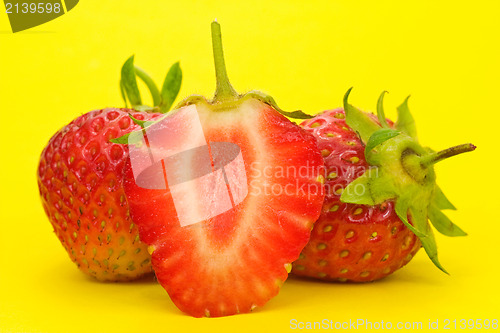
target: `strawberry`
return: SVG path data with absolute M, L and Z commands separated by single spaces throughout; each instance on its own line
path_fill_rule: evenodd
M 131 215 L 139 227 L 141 239 L 150 245 L 153 266 L 158 280 L 178 308 L 191 316 L 217 317 L 249 312 L 277 295 L 291 268 L 291 262 L 297 259 L 302 249 L 308 241 L 313 223 L 319 216 L 323 200 L 323 161 L 313 136 L 287 119 L 284 115 L 304 118 L 308 116 L 299 111 L 291 113 L 280 110 L 271 97 L 256 91 L 239 96 L 228 81 L 223 58 L 219 23 L 212 22 L 212 35 L 217 82 L 215 97 L 210 101 L 200 96 L 191 96 L 179 104 L 180 108 L 168 114 L 165 119 L 170 120 L 170 126 L 163 131 L 145 135 L 143 143 L 150 147 L 144 153 L 153 156 L 162 151 L 190 145 L 195 135 L 174 134 L 175 147 L 166 144 L 157 146 L 152 145 L 153 134 L 160 137 L 184 129 L 191 129 L 197 126 L 195 122 L 179 122 L 182 117 L 194 110 L 195 118 L 199 118 L 204 140 L 210 144 L 211 152 L 205 146 L 184 154 L 180 170 L 183 176 L 199 173 L 202 166 L 203 154 L 210 155 L 213 175 L 220 166 L 221 157 L 217 151 L 218 145 L 231 146 L 241 153 L 242 169 L 238 178 L 224 167 L 230 180 L 224 186 L 230 188 L 234 202 L 230 210 L 205 217 L 197 223 L 183 225 L 184 213 L 195 214 L 216 207 L 221 204 L 222 196 L 217 195 L 213 186 L 191 186 L 180 200 L 176 194 L 178 183 L 169 176 L 164 180 L 161 168 L 170 162 L 154 158 L 158 174 L 154 174 L 154 166 L 136 176 L 132 155 L 126 169 L 125 191 L 129 202 Z M 165 188 L 146 188 L 138 183 L 143 179 L 156 179 L 166 183 Z M 144 124 L 146 133 L 155 125 Z
M 315 224 L 310 241 L 293 266 L 293 274 L 327 280 L 363 282 L 376 280 L 385 277 L 407 264 L 413 257 L 422 245 L 430 258 L 437 267 L 446 272 L 438 260 L 436 245 L 432 231 L 427 221 L 429 219 L 438 231 L 448 236 L 462 236 L 466 234 L 442 213 L 441 209 L 455 209 L 436 184 L 433 164 L 448 157 L 476 149 L 472 144 L 461 145 L 436 153 L 418 144 L 414 122 L 407 105 L 407 99 L 398 109 L 398 120 L 395 124 L 385 118 L 382 105 L 384 93 L 380 96 L 377 109 L 378 117 L 363 112 L 346 103 L 350 89 L 344 98 L 344 109 L 328 110 L 300 124 L 315 136 L 325 161 L 326 173 L 326 195 L 321 216 Z
M 150 256 L 147 252 L 145 244 L 140 241 L 137 227 L 129 215 L 128 205 L 123 187 L 123 168 L 128 156 L 128 148 L 108 141 L 139 128 L 128 115 L 133 114 L 135 118 L 145 120 L 157 119 L 163 113 L 155 112 L 139 112 L 133 109 L 108 108 L 90 112 L 78 117 L 54 134 L 41 154 L 38 170 L 38 184 L 43 206 L 57 236 L 71 258 L 82 271 L 102 281 L 121 281 L 134 279 L 152 271 Z M 135 81 L 135 70 L 132 56 L 122 67 L 122 84 L 132 104 L 140 105 L 140 98 Z M 162 103 L 158 102 L 160 97 L 155 95 L 156 102 L 164 109 L 168 108 L 168 101 Z M 170 78 L 181 69 L 176 65 L 171 69 Z M 140 77 L 148 79 L 147 75 L 141 71 Z

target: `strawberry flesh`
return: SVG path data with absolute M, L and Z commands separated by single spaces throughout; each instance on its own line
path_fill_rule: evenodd
M 280 287 L 287 277 L 291 262 L 297 259 L 302 249 L 308 241 L 313 223 L 319 216 L 324 196 L 322 183 L 323 161 L 313 136 L 291 122 L 268 105 L 250 98 L 231 109 L 214 112 L 209 104 L 201 103 L 196 105 L 207 142 L 230 142 L 239 145 L 244 161 L 249 193 L 242 202 L 229 211 L 195 224 L 181 227 L 169 188 L 165 189 L 150 189 L 142 188 L 136 184 L 130 162 L 126 167 L 125 190 L 129 201 L 131 214 L 138 225 L 142 240 L 151 245 L 153 267 L 158 279 L 179 309 L 195 317 L 207 316 L 215 317 L 248 312 L 258 306 L 262 306 L 279 292 Z M 201 191 L 193 197 L 211 195 L 207 192 Z M 190 204 L 196 209 L 200 202 L 193 200 Z M 194 161 L 186 173 L 197 167 Z

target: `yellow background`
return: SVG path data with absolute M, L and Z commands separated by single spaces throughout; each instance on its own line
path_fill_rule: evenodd
M 429 319 L 491 319 L 500 317 L 500 290 L 498 145 L 500 69 L 500 6 L 498 1 L 243 1 L 116 1 L 82 0 L 73 10 L 60 18 L 25 32 L 11 34 L 6 13 L 0 13 L 0 106 L 2 123 L 0 135 L 0 332 L 171 332 L 290 331 L 290 319 L 305 321 L 327 319 L 338 321 L 361 318 L 373 321 L 422 321 L 426 327 Z M 477 151 L 437 165 L 438 182 L 459 210 L 447 214 L 470 235 L 465 238 L 450 239 L 438 236 L 441 261 L 452 275 L 448 276 L 435 269 L 422 250 L 408 266 L 383 281 L 360 285 L 331 284 L 291 279 L 285 284 L 280 294 L 256 313 L 217 319 L 193 319 L 177 310 L 161 287 L 150 278 L 135 283 L 103 284 L 95 282 L 79 272 L 55 237 L 38 198 L 35 173 L 40 152 L 53 133 L 78 115 L 97 108 L 122 105 L 117 84 L 121 65 L 128 56 L 136 54 L 136 64 L 147 70 L 160 84 L 170 64 L 180 59 L 184 75 L 181 97 L 195 92 L 211 96 L 214 86 L 209 23 L 215 18 L 221 23 L 228 69 L 233 85 L 240 91 L 258 89 L 271 93 L 283 109 L 301 109 L 310 113 L 340 106 L 344 92 L 352 85 L 351 103 L 367 110 L 374 110 L 379 92 L 387 89 L 386 114 L 394 119 L 395 107 L 410 93 L 410 107 L 416 119 L 421 142 L 438 149 L 470 141 L 478 146 Z

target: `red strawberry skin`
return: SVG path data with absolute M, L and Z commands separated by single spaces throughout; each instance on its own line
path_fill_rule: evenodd
M 419 239 L 403 223 L 394 212 L 394 204 L 391 200 L 375 206 L 348 204 L 340 202 L 340 196 L 344 188 L 368 169 L 364 154 L 364 147 L 357 134 L 345 123 L 345 114 L 343 109 L 326 111 L 311 119 L 305 121 L 300 125 L 317 139 L 319 149 L 324 157 L 326 170 L 325 199 L 321 215 L 313 228 L 310 241 L 301 253 L 300 257 L 293 265 L 293 274 L 326 280 L 363 282 L 376 280 L 389 275 L 409 262 L 421 246 Z
M 129 215 L 128 206 L 123 187 L 123 168 L 128 155 L 127 146 L 111 143 L 109 139 L 116 138 L 140 127 L 133 123 L 127 114 L 132 113 L 137 119 L 152 120 L 161 114 L 140 113 L 130 109 L 122 109 L 108 108 L 87 113 L 77 118 L 57 132 L 51 139 L 41 154 L 37 175 L 40 194 L 43 206 L 57 236 L 73 261 L 83 272 L 103 281 L 120 281 L 134 279 L 152 271 L 149 254 L 146 249 L 146 245 L 139 240 L 138 230 Z
M 125 188 L 130 206 L 131 215 L 138 225 L 142 240 L 151 245 L 153 267 L 158 279 L 178 308 L 187 314 L 197 317 L 205 316 L 216 317 L 248 312 L 263 305 L 278 293 L 291 268 L 291 262 L 297 259 L 301 251 L 308 241 L 313 223 L 319 216 L 324 196 L 322 183 L 323 161 L 313 136 L 288 120 L 266 104 L 251 98 L 235 108 L 212 112 L 211 107 L 201 102 L 197 107 L 207 142 L 232 142 L 240 147 L 245 165 L 249 194 L 237 207 L 224 213 L 196 224 L 181 227 L 169 190 L 154 190 L 141 188 L 135 183 L 130 165 L 126 171 Z M 198 202 L 194 198 L 191 202 L 195 210 Z M 194 195 L 211 195 L 200 192 Z M 303 172 L 294 174 L 294 170 Z

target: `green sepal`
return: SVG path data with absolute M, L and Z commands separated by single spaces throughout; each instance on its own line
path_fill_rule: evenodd
M 249 99 L 250 98 L 254 98 L 259 100 L 264 103 L 269 105 L 284 116 L 295 119 L 309 119 L 315 117 L 307 114 L 300 110 L 292 111 L 285 111 L 280 108 L 277 104 L 273 97 L 260 91 L 254 90 L 244 94 L 241 98 L 241 100 Z
M 433 232 L 427 220 L 427 207 L 425 202 L 421 200 L 414 202 L 415 198 L 411 196 L 406 197 L 400 197 L 397 199 L 395 209 L 396 213 L 401 220 L 408 228 L 411 231 L 420 239 L 421 243 L 429 258 L 434 264 L 437 267 L 446 274 L 449 274 L 440 263 L 438 259 L 437 247 Z M 412 224 L 409 223 L 408 218 L 408 212 L 410 215 L 412 220 Z M 412 204 L 408 203 L 412 202 Z
M 365 174 L 363 174 L 348 185 L 343 191 L 341 195 L 340 200 L 345 203 L 357 204 L 370 205 L 376 205 L 375 201 L 370 192 L 370 183 L 371 179 Z M 363 189 L 360 195 L 359 188 Z
M 468 234 L 465 232 L 451 221 L 438 207 L 432 204 L 429 209 L 428 214 L 430 220 L 437 231 L 444 235 L 452 237 L 465 236 Z
M 444 194 L 440 188 L 436 184 L 433 197 L 433 204 L 439 209 L 443 210 L 445 209 L 456 210 L 456 208 L 448 199 Z
M 122 67 L 121 72 L 121 85 L 126 96 L 130 102 L 132 106 L 138 105 L 142 105 L 142 101 L 140 95 L 139 89 L 137 84 L 135 67 L 134 66 L 134 55 L 131 55 L 125 62 Z
M 152 107 L 145 105 L 135 105 L 134 108 L 136 111 L 149 112 L 159 112 L 159 107 Z
M 145 129 L 153 124 L 162 120 L 164 116 L 154 121 L 148 121 L 140 120 L 136 118 L 129 114 L 129 116 L 133 122 L 141 127 L 141 130 L 130 132 L 120 137 L 110 140 L 110 142 L 120 144 L 133 144 L 137 143 L 142 140 Z
M 176 61 L 170 68 L 164 80 L 161 93 L 161 102 L 158 104 L 154 104 L 160 106 L 160 112 L 164 113 L 168 112 L 179 93 L 181 85 L 182 79 L 182 71 L 180 67 L 180 63 Z
M 387 200 L 394 199 L 396 196 L 396 191 L 392 185 L 391 181 L 388 177 L 381 174 L 380 170 L 376 167 L 372 167 L 363 174 L 348 185 L 343 191 L 340 198 L 341 201 L 347 203 L 369 205 L 371 206 L 380 204 Z
M 368 154 L 377 146 L 390 139 L 396 137 L 394 136 L 400 135 L 400 132 L 389 128 L 382 128 L 373 133 L 366 144 L 365 149 L 365 157 L 368 158 Z
M 144 129 L 146 127 L 146 123 L 148 123 L 148 121 L 140 120 L 134 117 L 130 114 L 129 115 L 129 116 L 135 124 L 139 125 L 140 127 Z
M 374 121 L 364 112 L 349 104 L 348 99 L 350 93 L 353 87 L 350 87 L 344 96 L 343 100 L 345 115 L 346 113 L 346 121 L 347 125 L 357 132 L 363 142 L 366 143 L 374 132 L 381 128 L 378 124 Z
M 182 72 L 178 62 L 172 65 L 164 81 L 161 94 L 153 79 L 142 69 L 134 65 L 134 57 L 132 54 L 125 62 L 121 70 L 120 89 L 121 95 L 126 107 L 128 107 L 127 99 L 129 101 L 132 108 L 141 111 L 166 113 L 172 105 L 179 92 L 182 80 Z M 143 105 L 136 77 L 139 77 L 146 85 L 151 94 L 154 106 L 152 107 Z
M 128 133 L 120 137 L 108 140 L 112 143 L 121 144 L 128 144 L 128 139 L 131 133 Z
M 111 138 L 110 142 L 120 144 L 124 144 L 128 145 L 135 144 L 142 142 L 142 141 L 144 137 L 143 133 L 146 130 L 142 129 L 141 130 L 130 132 L 118 138 L 112 139 Z
M 384 128 L 389 128 L 389 126 L 386 119 L 385 114 L 383 107 L 383 100 L 384 96 L 387 92 L 388 91 L 383 91 L 379 97 L 377 104 L 377 116 L 381 126 Z
M 410 208 L 409 199 L 404 197 L 400 197 L 396 199 L 395 210 L 396 213 L 400 219 L 410 231 L 412 231 L 417 237 L 422 238 L 426 237 L 426 230 L 420 230 L 420 226 L 415 226 L 411 224 L 408 220 L 408 212 Z
M 122 78 L 120 78 L 120 80 L 119 84 L 121 96 L 125 105 L 126 109 L 128 106 L 128 104 L 125 92 L 125 89 L 124 84 Z
M 153 104 L 156 106 L 160 104 L 160 94 L 158 89 L 152 78 L 144 71 L 140 68 L 136 66 L 134 66 L 136 75 L 145 83 L 149 90 L 151 94 L 153 100 Z
M 397 121 L 395 124 L 395 128 L 405 133 L 414 139 L 418 140 L 415 121 L 409 110 L 408 104 L 408 100 L 411 96 L 408 96 L 401 105 L 397 107 L 398 117 Z
M 419 237 L 423 247 L 427 254 L 429 258 L 434 264 L 437 267 L 443 272 L 449 275 L 449 274 L 446 270 L 441 264 L 438 259 L 437 249 L 437 245 L 435 239 L 434 234 L 429 224 L 426 221 L 426 228 L 427 234 L 423 237 Z

